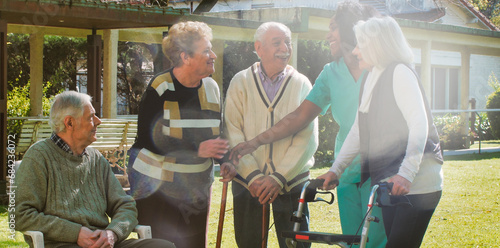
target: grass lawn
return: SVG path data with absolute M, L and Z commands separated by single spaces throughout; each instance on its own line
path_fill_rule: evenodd
M 500 247 L 500 237 L 497 233 L 500 229 L 500 153 L 484 153 L 458 156 L 449 156 L 445 158 L 444 170 L 445 182 L 442 199 L 432 219 L 421 247 Z M 338 209 L 336 203 L 329 205 L 319 202 L 310 204 L 311 220 L 311 230 L 315 231 L 335 233 L 341 233 L 338 215 Z M 209 247 L 215 247 L 219 213 L 222 184 L 216 180 L 214 186 L 209 227 Z M 18 232 L 14 240 L 10 240 L 7 219 L 7 211 L 4 205 L 0 210 L 0 247 L 27 247 L 21 236 Z M 222 247 L 229 248 L 235 247 L 232 211 L 232 195 L 229 187 L 224 226 Z M 270 231 L 268 247 L 278 247 L 274 228 Z M 328 168 L 317 168 L 312 170 L 312 178 L 326 172 Z M 313 247 L 333 247 L 323 244 L 314 244 Z
M 500 140 L 489 140 L 485 141 L 481 141 L 481 148 L 498 147 L 500 147 Z M 474 148 L 475 149 L 479 148 L 479 141 L 475 141 L 474 144 L 472 144 L 470 148 Z

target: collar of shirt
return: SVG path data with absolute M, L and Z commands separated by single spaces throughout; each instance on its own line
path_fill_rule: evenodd
M 373 90 L 375 87 L 381 74 L 384 72 L 385 68 L 382 69 L 377 67 L 374 67 L 369 73 L 366 80 L 365 85 L 363 89 L 363 93 L 361 101 L 359 105 L 358 110 L 363 113 L 367 113 L 369 110 L 370 104 L 372 97 Z
M 277 75 L 277 76 L 273 81 L 267 74 L 261 64 L 258 68 L 258 73 L 265 91 L 270 101 L 272 102 L 282 84 L 287 73 L 287 67 Z
M 72 155 L 74 155 L 73 151 L 71 149 L 68 144 L 55 133 L 52 133 L 51 137 L 50 138 L 56 145 L 64 151 Z M 81 156 L 86 155 L 87 153 L 86 148 L 81 155 L 78 156 Z

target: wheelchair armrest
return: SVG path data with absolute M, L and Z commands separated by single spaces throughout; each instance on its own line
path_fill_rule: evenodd
M 44 248 L 44 236 L 42 232 L 38 231 L 24 231 L 23 234 L 31 237 L 33 242 L 33 247 L 36 248 Z M 134 228 L 133 232 L 137 232 L 139 239 L 150 239 L 152 238 L 151 227 L 149 226 L 142 225 L 138 225 Z
M 139 239 L 151 239 L 152 237 L 151 227 L 150 226 L 142 225 L 138 225 L 134 228 L 133 232 L 136 232 L 138 235 Z
M 44 236 L 42 232 L 38 231 L 24 231 L 23 234 L 31 237 L 32 239 L 34 248 L 43 248 L 44 246 Z

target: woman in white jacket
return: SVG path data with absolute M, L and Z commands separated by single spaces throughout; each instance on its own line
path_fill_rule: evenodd
M 441 197 L 442 183 L 442 171 L 441 166 L 443 162 L 438 136 L 424 92 L 412 67 L 413 59 L 412 51 L 396 21 L 390 17 L 381 17 L 358 22 L 354 29 L 358 43 L 353 52 L 359 59 L 360 67 L 370 71 L 362 88 L 362 94 L 355 122 L 344 144 L 330 170 L 319 178 L 325 178 L 324 189 L 333 189 L 329 182 L 339 178 L 356 154 L 360 153 L 362 160 L 362 183 L 371 177 L 372 183 L 387 182 L 393 183 L 392 195 L 407 198 L 413 207 L 396 206 L 392 207 L 383 207 L 383 219 L 388 241 L 386 247 L 419 247 L 433 213 Z

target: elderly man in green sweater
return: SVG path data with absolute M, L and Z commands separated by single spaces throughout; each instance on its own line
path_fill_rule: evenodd
M 173 243 L 165 240 L 154 239 L 142 240 L 125 240 L 137 224 L 137 212 L 134 200 L 124 192 L 105 158 L 96 150 L 87 146 L 96 140 L 96 130 L 100 122 L 91 103 L 91 96 L 73 91 L 66 91 L 56 97 L 50 113 L 50 122 L 53 132 L 51 138 L 36 143 L 27 151 L 16 175 L 16 200 L 17 204 L 15 215 L 17 231 L 35 230 L 44 233 L 45 247 L 175 247 Z M 31 245 L 31 240 L 26 237 L 26 241 Z

